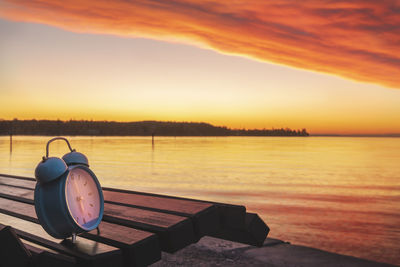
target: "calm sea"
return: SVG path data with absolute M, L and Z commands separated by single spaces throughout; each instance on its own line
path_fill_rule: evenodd
M 153 146 L 150 137 L 70 137 L 71 145 L 88 156 L 90 164 L 103 186 L 108 186 L 246 205 L 248 211 L 258 213 L 271 228 L 270 236 L 294 243 L 383 262 L 400 264 L 400 138 L 307 137 L 156 137 Z M 9 137 L 0 137 L 0 173 L 33 176 L 34 168 L 45 153 L 46 137 L 14 136 L 12 150 L 10 151 Z M 64 142 L 56 141 L 50 147 L 50 156 L 61 156 L 68 151 Z

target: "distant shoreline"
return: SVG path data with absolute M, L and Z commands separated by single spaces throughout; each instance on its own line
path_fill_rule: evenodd
M 15 135 L 52 136 L 56 135 L 79 136 L 305 136 L 310 136 L 306 129 L 294 130 L 288 128 L 272 129 L 233 129 L 223 126 L 215 126 L 208 123 L 200 122 L 175 122 L 153 121 L 124 122 L 106 121 L 78 121 L 72 120 L 68 121 L 54 120 L 21 120 L 16 119 L 12 120 L 0 120 L 0 135 Z
M 311 137 L 400 137 L 400 133 L 395 133 L 393 134 L 310 134 Z
M 164 136 L 181 137 L 202 136 L 206 137 L 221 136 L 291 136 L 304 137 L 308 136 L 315 137 L 391 137 L 395 138 L 400 137 L 400 133 L 372 134 L 309 134 L 306 129 L 298 130 L 293 130 L 288 128 L 274 129 L 231 129 L 224 126 L 215 126 L 208 123 L 198 122 L 178 122 L 150 121 L 128 122 L 102 121 L 78 121 L 72 120 L 68 121 L 52 120 L 4 120 L 0 119 L 0 136 L 6 136 L 10 135 L 21 136 L 53 136 L 57 135 L 76 136 Z

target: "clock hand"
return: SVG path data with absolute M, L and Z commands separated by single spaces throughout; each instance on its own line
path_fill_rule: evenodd
M 82 203 L 83 198 L 81 195 L 79 198 L 80 208 L 82 212 L 82 216 L 84 216 L 84 208 L 83 201 Z
M 84 212 L 84 207 L 82 202 L 83 198 L 81 194 L 80 190 L 76 183 L 76 182 L 75 178 L 73 181 L 73 185 L 76 192 L 78 193 L 79 197 L 77 197 L 78 202 L 79 200 L 80 206 L 80 208 L 83 215 Z

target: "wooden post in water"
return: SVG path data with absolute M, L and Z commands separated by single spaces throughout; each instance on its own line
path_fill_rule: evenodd
M 11 121 L 10 124 L 9 132 L 10 136 L 10 155 L 12 152 L 12 141 L 13 127 L 13 121 Z
M 10 155 L 12 152 L 12 132 L 10 132 Z
M 152 147 L 154 150 L 154 133 L 152 133 Z

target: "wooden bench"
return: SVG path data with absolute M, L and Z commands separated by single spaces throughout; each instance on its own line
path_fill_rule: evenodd
M 81 235 L 77 238 L 77 242 L 73 245 L 69 239 L 63 240 L 55 239 L 48 235 L 39 224 L 34 207 L 34 189 L 36 182 L 34 178 L 0 174 L 0 248 L 0 257 L 4 266 L 120 266 L 147 266 L 161 259 L 161 251 L 172 253 L 198 241 L 202 236 L 211 236 L 257 246 L 262 245 L 269 231 L 268 226 L 259 218 L 257 214 L 247 213 L 244 206 L 226 204 L 154 194 L 109 188 L 103 187 L 105 203 L 104 214 L 99 233 L 95 230 Z

